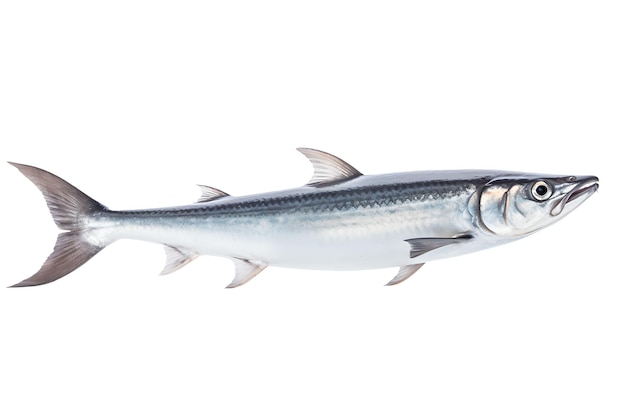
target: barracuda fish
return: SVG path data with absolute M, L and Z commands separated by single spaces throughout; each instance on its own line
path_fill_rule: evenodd
M 559 220 L 579 206 L 598 189 L 599 181 L 595 176 L 559 176 L 484 170 L 423 171 L 376 175 L 364 175 L 344 161 L 328 153 L 308 148 L 298 148 L 313 164 L 314 174 L 305 186 L 287 190 L 237 197 L 208 186 L 201 186 L 202 196 L 195 204 L 155 209 L 116 211 L 110 210 L 57 176 L 35 167 L 11 163 L 38 187 L 44 196 L 54 221 L 61 230 L 53 251 L 38 272 L 14 287 L 32 286 L 50 283 L 74 271 L 105 247 L 118 239 L 136 239 L 165 245 L 166 264 L 161 274 L 174 272 L 202 254 L 232 258 L 235 265 L 235 278 L 226 288 L 237 287 L 247 282 L 268 266 L 322 270 L 359 270 L 399 266 L 399 271 L 387 285 L 397 284 L 407 279 L 427 262 L 464 254 L 508 243 L 529 235 Z

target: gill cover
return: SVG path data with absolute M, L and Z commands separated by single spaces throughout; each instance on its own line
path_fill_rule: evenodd
M 591 176 L 578 177 L 570 176 L 557 177 L 520 175 L 514 176 L 497 177 L 485 184 L 480 195 L 480 217 L 482 225 L 494 234 L 504 237 L 516 238 L 535 232 L 557 221 L 576 208 L 598 189 L 598 178 Z

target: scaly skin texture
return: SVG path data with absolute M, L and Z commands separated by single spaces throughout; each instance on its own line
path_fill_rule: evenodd
M 193 206 L 155 210 L 107 213 L 93 225 L 103 243 L 125 238 L 153 241 L 186 248 L 200 254 L 234 257 L 259 260 L 271 265 L 299 268 L 324 269 L 367 269 L 411 264 L 420 261 L 409 257 L 409 246 L 404 240 L 420 237 L 454 236 L 469 231 L 480 233 L 478 223 L 467 208 L 476 186 L 470 182 L 458 180 L 398 183 L 398 178 L 388 178 L 395 182 L 385 183 L 376 177 L 361 177 L 351 182 L 323 188 L 304 187 L 283 192 L 262 194 L 243 198 L 226 198 Z

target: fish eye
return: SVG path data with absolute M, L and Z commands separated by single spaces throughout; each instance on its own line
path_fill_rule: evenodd
M 540 180 L 532 184 L 531 193 L 533 198 L 538 201 L 544 201 L 550 198 L 552 194 L 552 190 L 550 185 L 544 181 Z

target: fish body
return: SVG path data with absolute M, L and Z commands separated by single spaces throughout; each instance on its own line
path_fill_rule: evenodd
M 199 201 L 190 205 L 155 209 L 116 211 L 110 210 L 54 175 L 34 167 L 14 163 L 43 193 L 56 223 L 65 232 L 60 234 L 55 249 L 39 272 L 15 286 L 38 285 L 53 281 L 76 269 L 103 248 L 119 239 L 135 239 L 164 244 L 168 260 L 162 273 L 173 272 L 202 254 L 232 258 L 237 272 L 230 288 L 245 283 L 269 265 L 281 267 L 326 270 L 354 270 L 393 267 L 401 268 L 390 284 L 402 283 L 426 262 L 478 251 L 522 238 L 558 220 L 576 208 L 598 188 L 598 178 L 591 176 L 579 177 L 478 170 L 424 171 L 376 175 L 364 175 L 343 160 L 322 151 L 299 148 L 314 166 L 314 175 L 307 185 L 294 189 L 237 197 L 211 187 L 201 186 L 203 194 Z

